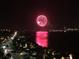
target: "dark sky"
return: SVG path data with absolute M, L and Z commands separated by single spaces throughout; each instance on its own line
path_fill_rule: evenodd
M 54 24 L 56 26 L 59 28 L 63 27 L 63 26 L 68 25 L 68 26 L 71 25 L 71 26 L 79 25 L 79 19 L 78 16 L 79 16 L 79 7 L 78 7 L 78 2 L 77 1 L 72 1 L 72 0 L 26 0 L 24 1 L 24 0 L 19 0 L 17 1 L 17 0 L 14 0 L 12 1 L 12 0 L 6 0 L 6 1 L 3 0 L 2 1 L 0 1 L 0 15 L 1 17 L 0 17 L 0 26 L 3 26 L 6 27 L 7 26 L 7 27 L 16 27 L 16 28 L 25 29 L 25 30 L 30 30 L 30 29 L 33 29 L 36 28 L 36 22 L 35 22 L 35 19 L 39 14 L 45 14 L 48 17 L 48 21 L 49 21 L 49 27 L 52 27 Z M 64 48 L 65 44 L 63 45 L 63 43 L 60 42 L 58 43 L 58 40 L 53 41 L 54 42 L 56 43 L 59 44 L 57 45 L 57 49 L 59 46 L 58 46 L 60 44 L 61 46 L 63 46 Z M 63 40 L 63 38 L 62 38 L 63 41 L 62 42 L 66 43 L 66 44 L 68 43 L 68 45 L 70 44 L 70 41 L 68 40 L 66 42 Z M 58 34 L 58 37 L 56 36 L 54 38 L 57 39 L 57 38 L 61 38 L 61 35 L 60 34 Z M 74 39 L 71 45 L 69 45 L 73 47 L 74 44 L 73 44 L 74 43 Z M 73 36 L 71 36 L 71 39 L 72 39 L 72 37 L 74 37 L 74 35 Z M 77 44 L 74 46 L 75 47 Z M 62 36 L 62 37 L 64 37 L 64 36 Z M 59 41 L 61 41 L 60 39 Z M 52 36 L 50 37 L 51 38 Z M 52 39 L 54 39 L 52 38 Z M 52 41 L 50 40 L 52 42 Z M 63 34 L 62 35 L 63 35 Z M 60 35 L 60 36 L 59 36 Z
M 78 9 L 79 11 L 78 6 L 78 5 L 77 1 L 67 0 L 54 0 L 56 1 L 52 0 L 25 0 L 27 1 L 21 0 L 17 0 L 19 1 L 13 0 L 14 1 L 10 0 L 5 0 L 7 1 L 1 1 L 0 4 L 1 4 L 0 7 L 0 11 L 1 9 L 0 14 L 1 14 L 0 21 L 0 26 L 5 26 L 3 25 L 10 26 L 14 26 L 20 28 L 25 28 L 30 29 L 34 27 L 35 27 L 36 23 L 35 25 L 35 17 L 40 14 L 44 14 L 47 15 L 50 26 L 49 24 L 50 28 L 52 24 L 53 25 L 54 25 L 58 27 L 61 27 L 65 25 L 70 25 L 68 24 L 72 25 L 76 24 L 79 25 L 79 21 L 78 18 L 79 20 L 78 15 L 79 17 L 78 12 L 79 14 Z

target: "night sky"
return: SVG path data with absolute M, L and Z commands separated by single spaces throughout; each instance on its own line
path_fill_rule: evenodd
M 1 9 L 0 14 L 0 28 L 1 26 L 8 27 L 14 27 L 27 30 L 34 29 L 37 27 L 36 20 L 35 22 L 36 17 L 40 14 L 45 14 L 48 18 L 49 27 L 55 26 L 59 28 L 64 28 L 64 26 L 78 26 L 79 24 L 79 16 L 78 18 L 79 14 L 79 10 L 78 3 L 77 1 L 67 0 L 25 0 L 27 1 L 21 0 L 17 0 L 19 1 L 13 0 L 14 1 L 10 0 L 8 0 L 4 1 L 4 0 L 0 2 L 0 11 Z M 50 42 L 50 46 L 52 46 L 53 44 L 53 48 L 60 48 L 58 49 L 65 48 L 69 48 L 67 47 L 71 48 L 71 49 L 76 47 L 77 46 L 78 48 L 79 43 L 78 45 L 77 39 L 76 36 L 78 37 L 78 35 L 75 36 L 75 37 L 73 36 L 76 34 L 72 35 L 70 33 L 70 38 L 67 37 L 69 36 L 66 37 L 67 34 L 61 33 L 57 34 L 51 34 L 49 38 L 51 38 L 49 42 Z M 54 35 L 54 37 L 51 36 Z M 72 43 L 71 41 L 73 39 Z M 73 37 L 75 38 L 73 38 L 71 37 Z M 76 38 L 76 40 L 74 40 L 75 39 Z M 75 47 L 74 45 L 75 43 Z M 53 39 L 55 40 L 52 40 Z M 52 45 L 51 44 L 52 42 Z
M 1 4 L 0 7 L 0 11 L 1 9 L 0 13 L 1 17 L 0 18 L 0 26 L 4 26 L 4 25 L 13 27 L 12 26 L 19 28 L 30 29 L 31 29 L 35 27 L 36 25 L 35 18 L 40 14 L 45 14 L 48 18 L 49 23 L 49 27 L 52 27 L 54 25 L 58 27 L 62 27 L 66 25 L 70 25 L 69 24 L 72 26 L 75 25 L 79 25 L 78 11 L 79 9 L 78 10 L 78 5 L 77 1 L 67 0 L 54 0 L 56 1 L 52 0 L 25 0 L 27 1 L 21 0 L 17 1 L 15 0 L 11 1 L 13 0 L 8 0 L 4 1 L 1 1 L 0 4 Z

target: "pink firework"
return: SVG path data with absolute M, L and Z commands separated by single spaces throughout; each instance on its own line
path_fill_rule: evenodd
M 39 15 L 36 19 L 37 24 L 42 27 L 46 26 L 47 24 L 47 17 L 44 15 Z

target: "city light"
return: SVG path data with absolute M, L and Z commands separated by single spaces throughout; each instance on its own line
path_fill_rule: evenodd
M 69 58 L 72 59 L 73 59 L 72 54 L 69 54 Z
M 62 55 L 61 59 L 65 59 Z
M 11 38 L 13 40 L 17 34 L 17 32 L 16 30 Z

